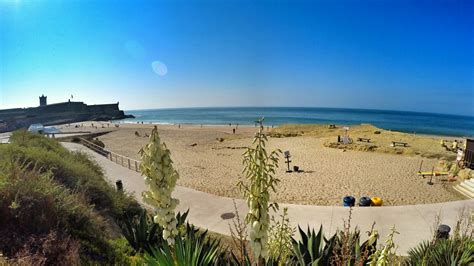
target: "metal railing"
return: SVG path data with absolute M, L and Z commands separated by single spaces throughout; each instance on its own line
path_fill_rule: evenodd
M 139 172 L 140 161 L 124 156 L 114 152 L 108 150 L 89 141 L 83 138 L 79 138 L 81 143 L 88 148 L 106 157 L 111 161 L 122 166 L 134 171 Z

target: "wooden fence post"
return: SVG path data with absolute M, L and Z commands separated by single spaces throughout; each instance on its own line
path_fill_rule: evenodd
M 128 157 L 128 168 L 131 169 L 130 159 Z
M 138 166 L 138 164 L 136 160 L 135 162 L 135 171 L 139 172 L 137 171 L 139 171 Z

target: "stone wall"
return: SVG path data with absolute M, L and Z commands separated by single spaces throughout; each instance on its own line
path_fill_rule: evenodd
M 44 125 L 50 125 L 79 122 L 89 120 L 98 121 L 117 120 L 134 116 L 126 116 L 123 111 L 119 110 L 118 104 L 87 105 L 82 102 L 63 102 L 65 103 L 60 103 L 37 107 L 33 108 L 0 110 L 0 132 L 6 132 L 21 128 L 26 128 L 30 125 L 36 123 L 40 123 Z

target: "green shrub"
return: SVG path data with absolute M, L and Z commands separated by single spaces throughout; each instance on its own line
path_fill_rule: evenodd
M 431 242 L 427 241 L 420 243 L 417 247 L 410 250 L 408 260 L 406 261 L 406 265 L 471 265 L 474 261 L 474 241 L 471 237 L 465 236 L 460 238 L 442 239 Z
M 134 249 L 130 246 L 126 238 L 124 237 L 119 237 L 119 238 L 108 240 L 108 243 L 110 247 L 116 254 L 113 265 L 141 265 L 141 263 L 139 263 L 140 259 L 138 256 L 134 255 L 135 253 Z
M 280 262 L 279 265 L 283 265 L 287 260 L 292 253 L 293 246 L 292 243 L 292 237 L 296 229 L 290 226 L 288 215 L 288 209 L 284 207 L 282 216 L 280 215 L 281 220 L 275 220 L 274 216 L 271 219 L 272 223 L 269 229 L 269 238 L 267 243 L 269 251 L 269 258 L 273 259 Z
M 328 240 L 323 236 L 322 225 L 316 235 L 315 231 L 308 228 L 306 234 L 299 226 L 298 229 L 301 238 L 300 242 L 293 238 L 292 240 L 293 248 L 293 254 L 291 258 L 292 263 L 300 265 L 329 265 L 334 248 L 336 235 L 335 235 Z
M 90 204 L 93 204 L 97 210 L 104 211 L 119 221 L 124 211 L 138 213 L 140 208 L 137 202 L 129 195 L 117 192 L 104 178 L 101 168 L 84 154 L 74 152 L 70 152 L 53 139 L 49 139 L 36 134 L 21 131 L 17 131 L 12 134 L 10 145 L 0 147 L 0 161 L 7 161 L 16 160 L 26 162 L 36 166 L 43 172 L 50 171 L 55 180 L 72 190 L 82 192 Z
M 188 224 L 185 235 L 183 236 L 179 235 L 175 237 L 174 244 L 170 247 L 166 241 L 160 238 L 163 243 L 160 248 L 154 248 L 151 253 L 145 254 L 145 261 L 147 265 L 170 265 L 187 266 L 210 265 L 223 265 L 225 256 L 219 247 L 219 240 L 211 240 L 207 235 L 207 231 L 201 232 L 192 226 Z
M 300 241 L 293 239 L 293 253 L 290 257 L 291 263 L 301 265 L 366 265 L 369 261 L 370 256 L 376 252 L 376 234 L 371 234 L 368 240 L 360 244 L 360 233 L 358 229 L 352 231 L 346 230 L 338 232 L 328 239 L 324 237 L 323 231 L 321 226 L 317 235 L 314 230 L 308 229 L 305 233 L 299 226 L 298 229 L 301 239 Z
M 123 259 L 123 255 L 110 246 L 119 231 L 118 223 L 124 212 L 138 213 L 141 207 L 130 195 L 118 192 L 105 180 L 101 168 L 84 154 L 70 152 L 54 139 L 48 139 L 43 136 L 22 131 L 13 132 L 10 144 L 0 146 L 0 225 L 0 251 L 16 263 L 31 264 L 76 264 L 72 261 L 66 260 L 54 251 L 63 254 L 68 254 L 71 259 L 78 251 L 81 263 L 99 263 L 112 264 Z
M 107 259 L 102 255 L 107 253 L 107 246 L 104 240 L 106 236 L 106 229 L 103 221 L 83 199 L 81 194 L 72 192 L 68 189 L 54 181 L 50 173 L 40 173 L 37 169 L 27 170 L 15 163 L 12 167 L 2 169 L 12 170 L 9 174 L 2 171 L 1 176 L 7 182 L 0 190 L 0 231 L 0 250 L 10 257 L 14 258 L 21 254 L 29 254 L 35 261 L 39 259 L 38 254 L 50 254 L 45 258 L 53 263 L 56 258 L 61 258 L 60 254 L 53 257 L 55 247 L 58 253 L 63 245 L 65 251 L 74 252 L 77 239 L 86 254 Z

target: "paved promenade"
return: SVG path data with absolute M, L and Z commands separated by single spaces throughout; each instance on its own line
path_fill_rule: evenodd
M 434 223 L 438 214 L 442 223 L 448 225 L 453 228 L 463 208 L 469 216 L 474 210 L 474 200 L 465 200 L 438 204 L 380 207 L 355 207 L 353 211 L 351 224 L 359 227 L 362 233 L 369 230 L 375 221 L 375 228 L 380 232 L 382 244 L 391 227 L 395 226 L 400 234 L 395 237 L 395 241 L 398 246 L 398 254 L 405 255 L 409 249 L 415 246 L 422 240 L 432 239 Z M 229 224 L 231 220 L 221 218 L 222 214 L 234 212 L 233 199 L 217 196 L 183 187 L 177 187 L 173 195 L 180 200 L 179 210 L 184 211 L 190 208 L 189 221 L 197 226 L 216 232 L 229 235 Z M 334 233 L 338 229 L 343 229 L 343 221 L 348 219 L 348 208 L 340 206 L 320 206 L 285 204 L 280 204 L 280 209 L 288 207 L 290 222 L 295 226 L 299 225 L 304 228 L 308 226 L 318 229 L 322 225 L 327 236 Z M 68 149 L 87 153 L 102 166 L 106 177 L 114 184 L 116 180 L 121 179 L 126 191 L 134 194 L 141 203 L 141 192 L 148 189 L 139 173 L 129 170 L 110 161 L 106 158 L 78 144 L 70 143 L 63 143 Z M 247 211 L 245 201 L 236 199 L 236 203 L 242 219 Z

